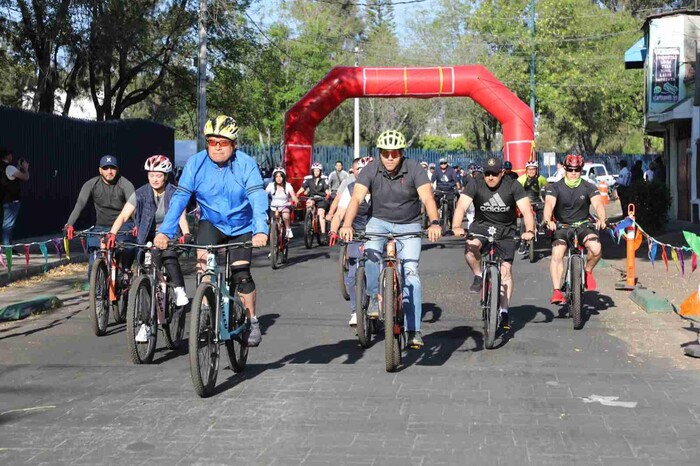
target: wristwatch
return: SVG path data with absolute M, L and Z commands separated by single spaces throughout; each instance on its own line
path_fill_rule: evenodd
M 439 220 L 434 220 L 430 222 L 430 225 L 433 226 L 439 226 L 440 224 Z

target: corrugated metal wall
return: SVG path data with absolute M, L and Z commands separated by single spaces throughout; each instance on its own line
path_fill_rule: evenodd
M 81 187 L 89 179 L 98 175 L 98 163 L 101 156 L 107 154 L 118 156 L 121 174 L 138 187 L 147 182 L 143 166 L 146 157 L 157 153 L 174 157 L 174 130 L 166 126 L 143 120 L 125 120 L 105 122 L 86 121 L 14 109 L 0 106 L 0 145 L 11 149 L 15 155 L 15 161 L 21 156 L 30 162 L 30 180 L 23 185 L 22 204 L 13 237 L 17 239 L 59 232 L 64 225 L 74 205 Z M 94 220 L 94 209 L 89 205 L 75 226 L 79 228 L 91 225 Z

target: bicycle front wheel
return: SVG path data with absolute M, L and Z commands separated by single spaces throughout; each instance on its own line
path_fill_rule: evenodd
M 341 295 L 345 301 L 349 301 L 350 297 L 345 281 L 348 271 L 348 264 L 347 257 L 348 245 L 344 244 L 340 251 L 338 269 L 338 283 Z
M 271 266 L 274 271 L 279 267 L 280 258 L 279 239 L 279 231 L 276 222 L 271 225 L 270 234 L 270 254 Z
M 162 325 L 166 347 L 171 350 L 176 350 L 180 348 L 183 341 L 186 316 L 186 310 L 184 306 L 178 307 L 175 302 L 175 294 L 172 286 L 169 284 L 167 288 L 166 313 L 168 320 L 164 325 Z
M 535 250 L 536 236 L 531 240 L 529 242 L 529 262 L 534 263 L 536 258 L 535 257 Z
M 401 362 L 401 351 L 400 344 L 401 334 L 403 330 L 399 326 L 396 318 L 397 312 L 395 299 L 396 289 L 396 276 L 392 267 L 387 267 L 382 271 L 381 278 L 383 282 L 382 305 L 384 312 L 385 353 L 385 367 L 387 372 L 392 372 L 396 371 Z
M 570 275 L 571 279 L 569 294 L 570 292 L 570 300 L 569 302 L 570 310 L 573 320 L 573 328 L 577 330 L 583 328 L 582 301 L 582 292 L 583 288 L 582 277 L 582 261 L 580 257 L 575 255 L 570 259 L 571 267 Z
M 155 317 L 151 319 L 151 308 L 153 296 L 153 292 L 149 277 L 145 275 L 141 275 L 135 279 L 127 308 L 127 320 L 126 331 L 130 357 L 134 364 L 147 364 L 152 362 L 156 347 L 157 337 L 157 323 Z
M 496 266 L 492 265 L 487 268 L 486 272 L 487 276 L 485 285 L 486 289 L 484 291 L 485 301 L 483 304 L 485 312 L 484 327 L 485 332 L 484 339 L 484 344 L 487 349 L 493 349 L 498 323 L 498 319 L 500 300 L 500 276 Z
M 311 249 L 313 245 L 313 238 L 314 234 L 313 229 L 313 215 L 312 211 L 308 210 L 307 209 L 304 221 L 304 244 L 307 249 Z
M 369 304 L 369 298 L 367 295 L 365 268 L 361 265 L 356 272 L 355 298 L 356 308 L 357 327 L 356 327 L 359 343 L 364 348 L 369 348 L 371 341 L 371 336 L 372 322 L 368 317 L 367 311 Z
M 210 283 L 204 282 L 198 286 L 192 302 L 189 338 L 189 354 L 191 378 L 196 392 L 200 397 L 209 397 L 213 392 L 218 374 L 219 350 L 216 335 L 216 319 L 218 314 L 216 306 L 216 295 L 214 286 Z
M 89 302 L 90 316 L 93 330 L 96 336 L 103 336 L 106 332 L 111 304 L 109 297 L 108 280 L 108 272 L 106 264 L 103 259 L 97 259 L 93 264 L 89 281 L 90 288 L 89 295 Z
M 449 209 L 447 203 L 447 201 L 444 201 L 441 210 L 441 225 L 443 233 L 449 230 L 450 229 L 449 224 L 449 215 L 448 213 Z
M 248 334 L 247 330 L 242 332 L 230 339 L 225 341 L 225 345 L 228 355 L 231 369 L 236 373 L 242 372 L 246 366 L 249 348 L 247 344 Z M 231 301 L 229 318 L 232 324 L 232 331 L 246 325 L 246 316 L 244 307 L 239 297 L 235 296 Z

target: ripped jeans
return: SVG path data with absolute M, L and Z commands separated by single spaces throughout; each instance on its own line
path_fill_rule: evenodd
M 418 266 L 421 252 L 422 242 L 420 236 L 415 238 L 397 239 L 396 244 L 397 255 L 402 265 L 403 277 L 403 308 L 405 316 L 405 326 L 407 331 L 416 331 L 420 330 L 422 314 L 422 301 L 421 284 L 418 270 Z M 378 292 L 378 281 L 380 269 L 386 238 L 378 238 L 365 243 L 365 255 L 367 260 L 365 264 L 365 270 L 367 281 L 367 292 L 372 299 L 376 299 Z M 370 218 L 364 233 L 369 236 L 373 233 L 400 233 L 421 232 L 421 223 L 403 224 L 397 224 L 384 221 L 377 218 Z

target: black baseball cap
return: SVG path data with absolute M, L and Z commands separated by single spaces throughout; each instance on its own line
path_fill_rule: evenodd
M 486 161 L 484 165 L 484 171 L 493 172 L 500 172 L 503 168 L 503 163 L 501 159 L 494 157 L 489 157 Z
M 109 166 L 113 167 L 118 168 L 118 164 L 117 159 L 115 156 L 109 155 L 105 155 L 100 159 L 100 163 L 99 164 L 100 168 L 104 168 Z

